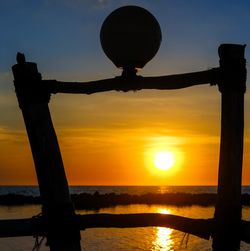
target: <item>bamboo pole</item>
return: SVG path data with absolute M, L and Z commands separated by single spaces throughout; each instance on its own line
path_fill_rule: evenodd
M 243 152 L 244 122 L 244 95 L 246 87 L 246 72 L 244 54 L 245 45 L 224 44 L 219 47 L 219 51 L 221 74 L 221 78 L 219 82 L 219 88 L 222 97 L 221 120 L 221 133 L 220 156 L 219 165 L 217 201 L 215 211 L 215 230 L 213 236 L 213 251 L 236 251 L 240 249 L 241 199 L 242 160 Z
M 13 74 L 16 93 L 23 116 L 34 160 L 35 166 L 42 202 L 42 212 L 49 226 L 46 235 L 48 243 L 51 251 L 80 251 L 80 234 L 78 230 L 73 228 L 67 220 L 74 216 L 74 211 L 69 193 L 68 186 L 60 151 L 50 114 L 48 104 L 50 95 L 42 83 L 40 74 L 35 63 L 26 62 L 23 54 L 17 53 L 17 64 L 12 67 Z M 64 222 L 61 218 L 65 218 Z
M 99 80 L 87 82 L 65 82 L 54 80 L 43 80 L 44 85 L 46 85 L 49 92 L 54 94 L 58 93 L 89 94 L 108 91 L 135 91 L 143 89 L 147 89 L 170 90 L 190 87 L 192 86 L 211 83 L 211 85 L 215 85 L 218 79 L 219 75 L 219 68 L 214 68 L 209 70 L 197 72 L 154 77 L 130 76 L 125 76 L 117 77 L 109 79 Z

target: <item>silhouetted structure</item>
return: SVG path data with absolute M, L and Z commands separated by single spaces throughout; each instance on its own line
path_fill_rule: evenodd
M 244 95 L 246 88 L 246 72 L 244 54 L 245 45 L 236 45 L 224 44 L 219 47 L 220 65 L 220 79 L 218 83 L 221 94 L 222 101 L 221 104 L 221 136 L 220 153 L 219 168 L 218 185 L 217 202 L 215 210 L 215 229 L 213 235 L 213 247 L 214 251 L 229 250 L 239 250 L 240 246 L 241 224 L 241 199 L 242 165 L 243 148 L 244 128 Z
M 42 216 L 33 219 L 13 220 L 0 221 L 1 236 L 45 235 L 48 239 L 51 250 L 80 250 L 79 239 L 79 230 L 94 227 L 128 227 L 161 226 L 169 227 L 208 239 L 213 237 L 213 251 L 235 251 L 240 249 L 240 240 L 250 242 L 250 222 L 241 221 L 241 184 L 242 162 L 243 136 L 244 123 L 243 106 L 246 78 L 246 72 L 244 54 L 245 45 L 224 44 L 219 47 L 220 67 L 205 71 L 168 76 L 144 78 L 135 74 L 124 74 L 120 77 L 84 83 L 65 83 L 54 80 L 42 80 L 35 63 L 25 62 L 25 57 L 19 53 L 17 59 L 18 64 L 13 66 L 16 92 L 20 107 L 22 111 L 35 163 L 43 207 Z M 222 95 L 221 141 L 218 186 L 218 196 L 214 219 L 191 219 L 179 216 L 154 214 L 110 215 L 105 214 L 97 215 L 75 215 L 69 193 L 60 152 L 49 111 L 48 104 L 51 93 L 80 93 L 89 94 L 111 90 L 124 91 L 147 89 L 176 89 L 209 83 L 213 85 L 217 84 Z M 133 71 L 136 65 L 129 66 Z
M 71 218 L 75 215 L 69 192 L 68 186 L 57 138 L 53 126 L 49 111 L 48 104 L 50 98 L 50 94 L 47 89 L 43 84 L 41 80 L 41 74 L 37 72 L 37 67 L 35 63 L 29 63 L 25 62 L 25 57 L 18 52 L 17 57 L 18 64 L 12 67 L 15 80 L 15 88 L 19 103 L 23 116 L 32 152 L 36 170 L 42 203 L 42 214 L 46 222 L 50 223 L 45 233 L 48 243 L 52 251 L 61 250 L 72 250 L 76 251 L 81 250 L 79 241 L 80 237 L 79 231 L 71 225 Z

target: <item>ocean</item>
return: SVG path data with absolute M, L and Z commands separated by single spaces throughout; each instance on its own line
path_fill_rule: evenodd
M 127 228 L 123 229 L 113 228 L 107 229 L 103 228 L 93 229 L 88 229 L 81 232 L 81 242 L 82 250 L 87 251 L 123 251 L 143 250 L 162 251 L 177 250 L 197 251 L 195 250 L 206 251 L 211 250 L 212 240 L 204 240 L 191 235 L 186 235 L 179 231 L 161 227 L 146 227 L 142 228 Z M 76 212 L 81 214 L 98 213 L 110 213 L 114 214 L 133 213 L 159 213 L 172 214 L 194 218 L 212 218 L 214 213 L 214 206 L 203 207 L 194 205 L 178 207 L 176 206 L 133 204 L 134 205 L 117 206 L 99 209 L 98 211 L 92 210 L 79 210 Z M 123 193 L 140 195 L 148 193 L 170 193 L 174 192 L 197 193 L 216 193 L 216 186 L 74 186 L 69 188 L 72 194 L 78 194 L 83 192 L 92 194 L 98 192 L 101 194 L 110 193 L 123 194 Z M 23 205 L 19 206 L 0 206 L 0 219 L 18 219 L 31 217 L 40 213 L 41 209 L 40 205 Z M 0 251 L 13 251 L 32 250 L 36 240 L 32 237 L 18 237 L 14 238 L 0 238 Z M 38 188 L 34 186 L 0 186 L 0 195 L 11 193 L 38 196 L 39 192 Z M 243 219 L 250 220 L 250 207 L 243 207 Z M 250 245 L 243 242 L 241 244 L 241 251 L 250 250 Z M 48 251 L 49 249 L 44 241 L 41 247 L 40 251 Z M 250 187 L 246 186 L 241 189 L 243 193 L 250 193 Z
M 217 186 L 70 186 L 70 193 L 73 194 L 87 193 L 92 194 L 96 192 L 103 194 L 111 193 L 122 194 L 126 193 L 129 194 L 140 195 L 150 193 L 156 194 L 161 193 L 161 194 L 166 193 L 191 193 L 195 194 L 204 193 L 217 193 Z M 39 196 L 39 188 L 36 186 L 0 186 L 0 195 L 12 193 L 15 194 Z M 250 186 L 242 186 L 242 193 L 250 194 Z

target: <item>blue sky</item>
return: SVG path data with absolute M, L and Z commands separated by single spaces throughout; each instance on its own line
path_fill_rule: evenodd
M 145 7 L 155 15 L 161 25 L 163 36 L 162 46 L 157 56 L 145 72 L 155 74 L 153 70 L 161 65 L 156 74 L 166 72 L 162 64 L 166 64 L 166 69 L 179 67 L 176 71 L 193 69 L 214 66 L 217 62 L 216 49 L 220 43 L 247 43 L 250 39 L 248 28 L 250 20 L 249 13 L 250 5 L 249 1 L 182 1 L 148 0 L 142 1 L 98 0 L 61 0 L 27 1 L 16 0 L 8 1 L 2 0 L 0 12 L 1 26 L 0 32 L 1 36 L 0 52 L 1 58 L 1 72 L 6 72 L 15 61 L 15 51 L 24 51 L 29 59 L 38 62 L 41 69 L 48 74 L 60 74 L 66 72 L 72 72 L 78 75 L 82 72 L 82 79 L 86 76 L 107 75 L 114 73 L 113 67 L 103 54 L 99 41 L 99 32 L 102 22 L 109 13 L 116 8 L 125 5 L 137 5 Z
M 11 66 L 16 63 L 15 58 L 18 51 L 25 53 L 27 61 L 36 62 L 44 79 L 83 81 L 113 77 L 121 73 L 109 60 L 102 51 L 99 39 L 99 33 L 102 23 L 107 15 L 118 7 L 126 5 L 136 5 L 146 8 L 157 18 L 162 30 L 162 44 L 156 56 L 138 73 L 145 76 L 162 75 L 203 70 L 218 66 L 218 60 L 217 48 L 222 43 L 232 43 L 247 44 L 246 51 L 246 60 L 250 58 L 249 48 L 250 42 L 250 1 L 214 0 L 208 1 L 188 0 L 146 0 L 142 1 L 110 0 L 1 0 L 0 7 L 0 149 L 7 145 L 12 149 L 17 149 L 11 144 L 27 144 L 23 122 L 17 103 L 12 82 Z M 50 101 L 53 118 L 59 134 L 62 138 L 62 147 L 67 157 L 67 149 L 71 147 L 70 141 L 64 140 L 65 132 L 71 128 L 70 135 L 75 135 L 74 128 L 100 128 L 102 136 L 107 128 L 114 126 L 128 128 L 135 126 L 139 128 L 146 120 L 148 115 L 151 119 L 148 123 L 149 128 L 152 123 L 152 119 L 160 119 L 169 107 L 174 111 L 182 111 L 167 115 L 169 120 L 174 119 L 176 114 L 180 115 L 175 125 L 168 122 L 169 127 L 175 126 L 189 135 L 209 135 L 216 138 L 219 131 L 220 97 L 216 87 L 197 87 L 184 91 L 170 93 L 166 99 L 163 93 L 148 91 L 135 94 L 117 95 L 113 93 L 98 94 L 90 97 L 58 95 Z M 250 134 L 250 96 L 247 90 L 246 97 L 246 158 L 250 160 L 248 141 Z M 0 158 L 0 166 L 6 165 L 16 167 L 18 162 L 9 162 Z M 196 121 L 204 121 L 196 124 L 194 133 L 191 122 L 187 121 L 192 118 Z M 151 113 L 143 116 L 142 111 Z M 116 104 L 120 104 L 121 108 L 117 110 Z M 101 108 L 108 110 L 105 114 Z M 32 165 L 31 161 L 26 165 Z

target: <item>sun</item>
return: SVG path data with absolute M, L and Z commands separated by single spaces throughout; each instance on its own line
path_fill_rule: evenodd
M 173 167 L 175 162 L 174 155 L 172 152 L 168 151 L 159 151 L 161 152 L 157 152 L 154 157 L 154 164 L 157 169 L 164 171 L 166 171 L 172 168 Z
M 172 146 L 166 146 L 163 144 L 159 144 L 157 145 L 153 145 L 149 147 L 145 150 L 144 155 L 145 166 L 146 168 L 149 172 L 151 174 L 157 179 L 161 180 L 176 176 L 181 171 L 184 161 L 184 154 L 181 148 L 180 147 Z

